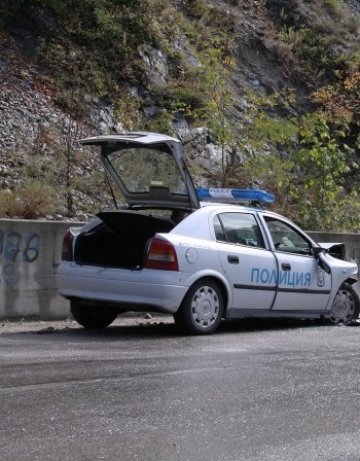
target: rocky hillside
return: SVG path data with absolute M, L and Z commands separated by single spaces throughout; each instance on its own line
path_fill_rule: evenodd
M 360 63 L 359 27 L 360 5 L 359 0 L 171 0 L 131 0 L 120 2 L 113 0 L 87 0 L 83 2 L 52 0 L 2 0 L 0 7 L 0 179 L 3 192 L 0 197 L 0 215 L 9 216 L 85 219 L 111 202 L 107 184 L 95 154 L 78 148 L 76 140 L 86 135 L 134 130 L 160 131 L 180 137 L 185 145 L 188 162 L 199 185 L 250 187 L 256 185 L 274 192 L 278 198 L 275 209 L 289 215 L 307 227 L 359 230 L 358 194 Z

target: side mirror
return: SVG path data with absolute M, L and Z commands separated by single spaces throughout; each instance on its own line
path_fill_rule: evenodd
M 318 260 L 319 267 L 324 270 L 327 274 L 331 274 L 331 268 L 328 264 L 324 255 L 327 251 L 325 248 L 319 247 L 313 247 L 312 249 L 314 257 Z
M 328 264 L 325 257 L 324 252 L 322 254 L 320 251 L 319 256 L 318 263 L 320 268 L 324 270 L 327 274 L 331 274 L 331 268 Z
M 313 247 L 312 249 L 314 257 L 319 260 L 320 256 L 320 254 L 324 253 L 326 250 L 324 248 L 320 247 Z

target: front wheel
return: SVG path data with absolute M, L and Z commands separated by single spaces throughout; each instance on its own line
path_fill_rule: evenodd
M 221 290 L 217 283 L 210 279 L 202 279 L 195 283 L 188 291 L 179 309 L 174 315 L 176 324 L 183 328 L 188 332 L 194 334 L 209 334 L 214 332 L 218 327 L 222 319 L 224 307 L 223 295 Z
M 360 306 L 359 295 L 351 285 L 344 283 L 339 289 L 334 299 L 330 312 L 330 319 L 333 323 L 337 324 L 341 323 L 345 325 L 348 325 L 352 323 L 358 318 L 359 314 Z
M 106 327 L 112 323 L 118 315 L 111 309 L 101 305 L 97 306 L 90 305 L 80 301 L 71 301 L 70 309 L 73 317 L 79 324 L 86 328 L 93 329 L 101 329 Z

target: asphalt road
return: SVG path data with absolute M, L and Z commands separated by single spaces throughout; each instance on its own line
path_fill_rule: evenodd
M 6 324 L 0 325 L 0 461 L 92 461 L 99 460 L 130 461 L 134 460 L 149 461 L 360 461 L 360 376 L 359 371 L 360 327 L 322 326 L 309 322 L 275 322 L 255 321 L 224 323 L 216 335 L 201 337 L 182 336 L 175 326 L 158 320 L 136 321 L 130 320 L 116 324 L 101 332 L 84 331 L 71 322 Z

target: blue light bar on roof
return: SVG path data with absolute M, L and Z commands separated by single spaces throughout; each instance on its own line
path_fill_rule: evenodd
M 199 200 L 208 201 L 215 201 L 238 202 L 245 201 L 267 203 L 273 203 L 275 200 L 275 196 L 272 194 L 262 190 L 258 189 L 238 189 L 216 188 L 197 188 L 196 190 Z

